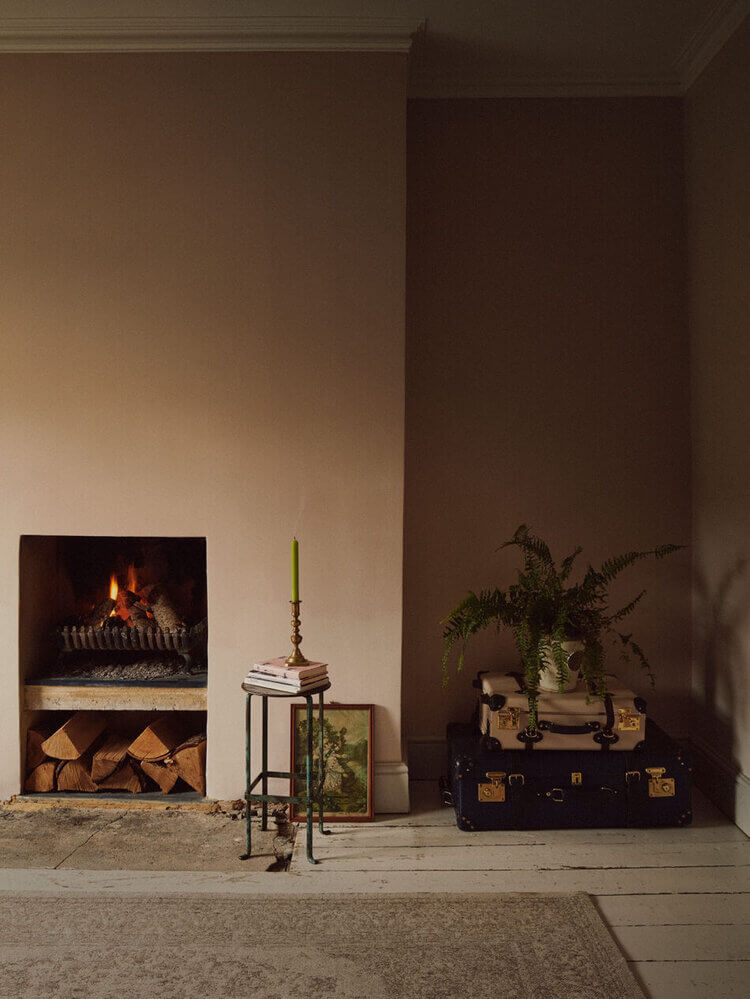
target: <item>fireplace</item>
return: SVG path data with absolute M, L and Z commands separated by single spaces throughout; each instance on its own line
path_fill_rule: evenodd
M 206 546 L 204 538 L 169 537 L 25 536 L 20 539 L 19 659 L 22 688 L 22 771 L 27 792 L 138 792 L 169 793 L 177 790 L 205 793 L 206 692 L 208 673 Z

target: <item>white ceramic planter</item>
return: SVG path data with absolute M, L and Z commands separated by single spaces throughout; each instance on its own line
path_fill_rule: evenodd
M 543 657 L 546 667 L 540 672 L 539 683 L 539 690 L 554 692 L 560 691 L 557 674 L 557 670 L 553 657 L 551 645 L 548 644 Z M 561 643 L 563 649 L 569 662 L 572 655 L 583 651 L 584 647 L 582 642 L 575 640 L 569 640 Z M 563 692 L 569 692 L 575 690 L 579 682 L 578 671 L 567 670 L 567 680 L 563 686 Z

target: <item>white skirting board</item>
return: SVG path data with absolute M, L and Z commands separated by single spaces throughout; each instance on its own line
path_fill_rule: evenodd
M 398 761 L 374 762 L 374 804 L 375 812 L 381 814 L 408 813 L 410 809 L 409 796 L 409 771 L 406 762 Z
M 710 746 L 693 736 L 689 741 L 689 748 L 693 759 L 694 779 L 696 786 L 747 835 L 750 835 L 750 778 L 739 770 L 737 766 L 719 754 Z

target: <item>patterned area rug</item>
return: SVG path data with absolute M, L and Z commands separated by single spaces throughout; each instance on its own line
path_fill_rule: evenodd
M 584 895 L 487 894 L 477 895 L 417 894 L 258 896 L 54 896 L 9 894 L 0 896 L 0 996 L 10 999 L 241 999 L 364 999 L 579 999 L 644 999 L 591 901 Z

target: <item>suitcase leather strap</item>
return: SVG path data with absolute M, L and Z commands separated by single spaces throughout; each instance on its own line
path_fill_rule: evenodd
M 610 746 L 619 741 L 619 737 L 614 731 L 614 712 L 611 695 L 607 692 L 604 696 L 604 702 L 606 718 L 606 723 L 605 728 L 595 734 L 593 738 L 600 746 L 602 750 L 608 750 Z

